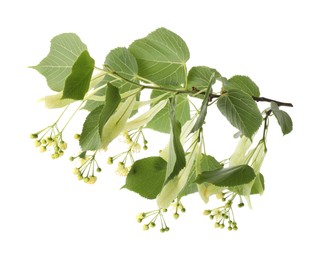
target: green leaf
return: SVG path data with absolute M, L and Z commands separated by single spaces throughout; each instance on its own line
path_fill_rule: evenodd
M 199 147 L 198 143 L 195 143 L 191 153 L 187 154 L 187 160 L 186 167 L 185 167 L 173 178 L 170 181 L 166 182 L 160 193 L 158 194 L 157 199 L 157 204 L 159 208 L 167 208 L 172 202 L 172 201 L 178 197 L 180 193 L 183 189 L 188 181 L 196 158 L 198 153 Z
M 125 185 L 121 188 L 125 188 L 137 193 L 143 197 L 150 199 L 155 199 L 162 189 L 165 178 L 167 164 L 165 160 L 160 157 L 149 157 L 136 161 L 133 165 L 127 176 Z
M 170 107 L 168 103 L 163 109 L 159 111 L 147 125 L 146 127 L 162 133 L 170 133 Z M 181 95 L 183 94 L 176 96 L 176 104 L 175 108 L 176 114 L 176 120 L 180 122 L 183 126 L 190 118 L 190 110 L 189 101 L 187 95 Z M 156 91 L 152 91 L 151 99 L 152 98 L 154 98 L 160 94 L 162 94 L 162 92 Z
M 101 115 L 99 119 L 99 132 L 100 136 L 102 135 L 102 131 L 104 126 L 108 120 L 114 113 L 121 101 L 121 96 L 120 96 L 118 88 L 117 88 L 112 85 L 108 83 L 107 82 L 106 95 L 106 99 L 105 104 L 101 113 Z
M 136 57 L 139 69 L 139 75 L 144 78 L 148 79 L 160 85 L 168 85 L 179 86 L 185 82 L 187 76 L 186 73 L 186 63 L 189 58 L 189 51 L 185 42 L 176 34 L 164 28 L 160 28 L 149 34 L 147 37 L 137 40 L 130 45 L 129 49 L 132 54 Z
M 222 168 L 215 170 L 202 172 L 202 174 L 198 175 L 196 179 L 196 183 L 200 184 L 205 182 L 214 184 L 215 185 L 221 187 L 232 187 L 241 185 L 246 184 L 252 181 L 256 176 L 253 169 L 250 166 L 246 165 L 240 165 L 236 166 L 227 168 Z
M 65 33 L 59 35 L 55 37 L 51 40 L 51 45 L 49 54 L 36 66 L 30 67 L 35 69 L 45 77 L 46 77 L 47 83 L 50 88 L 55 91 L 60 91 L 64 89 L 65 83 L 66 78 L 71 74 L 73 65 L 83 51 L 87 50 L 86 46 L 80 39 L 76 34 L 70 33 Z
M 112 50 L 110 52 L 107 56 L 105 60 L 105 67 L 114 73 L 132 82 L 139 83 L 138 76 L 138 66 L 137 62 L 135 58 L 127 48 L 120 47 Z M 113 85 L 119 88 L 121 94 L 137 87 L 135 85 L 123 80 L 119 80 L 107 74 L 106 79 Z
M 229 91 L 233 89 L 239 90 L 251 96 L 258 97 L 260 96 L 260 92 L 258 87 L 250 78 L 246 76 L 245 76 L 238 75 L 234 76 L 228 80 L 223 81 L 223 90 L 225 91 Z
M 205 153 L 202 157 L 201 162 L 201 171 L 203 172 L 207 171 L 218 170 L 222 168 L 223 168 L 222 164 L 217 161 L 214 157 L 210 155 L 205 155 Z
M 213 72 L 215 73 L 215 77 L 217 78 L 221 78 L 221 76 L 219 72 L 218 72 L 214 69 L 204 66 L 195 66 L 197 67 L 193 67 L 189 70 L 188 77 L 188 89 L 191 90 L 194 86 L 197 90 L 201 90 L 208 87 L 211 83 L 211 79 Z
M 232 89 L 219 97 L 217 101 L 217 107 L 221 112 L 233 126 L 240 130 L 242 134 L 249 138 L 252 138 L 252 136 L 258 129 L 261 125 L 263 119 L 261 113 L 252 97 L 245 93 L 236 89 Z
M 251 193 L 249 194 L 263 194 L 264 190 L 265 190 L 264 177 L 260 172 L 256 177 L 254 181 L 254 183 L 251 189 Z
M 210 80 L 209 86 L 208 86 L 204 96 L 201 108 L 200 113 L 196 121 L 194 126 L 191 131 L 191 133 L 192 133 L 200 129 L 203 125 L 206 117 L 208 104 L 209 100 L 209 96 L 212 91 L 212 85 L 214 84 L 213 80 L 215 76 L 215 73 L 212 73 Z
M 113 115 L 108 119 L 103 128 L 101 136 L 101 147 L 105 149 L 117 136 L 121 133 L 125 126 L 127 121 L 129 118 L 133 110 L 134 106 L 136 102 L 136 94 L 129 97 L 123 102 L 120 103 L 120 104 Z
M 171 98 L 169 104 L 170 102 L 170 116 L 171 128 L 169 146 L 169 155 L 167 168 L 166 175 L 166 182 L 170 180 L 179 174 L 180 170 L 184 168 L 186 165 L 185 153 L 182 145 L 180 140 L 181 130 L 181 126 L 180 122 L 176 120 L 175 115 L 176 114 L 175 107 L 175 99 Z
M 71 74 L 66 78 L 65 85 L 62 98 L 65 99 L 83 100 L 84 97 L 87 92 L 88 91 L 94 68 L 95 61 L 89 55 L 88 51 L 83 51 L 74 64 L 72 68 Z
M 283 135 L 285 135 L 289 133 L 293 130 L 293 123 L 291 118 L 288 114 L 288 113 L 284 111 L 279 109 L 279 107 L 275 102 L 271 102 L 271 107 L 272 111 L 278 122 L 281 128 Z
M 96 109 L 89 113 L 83 125 L 83 127 L 79 142 L 81 147 L 83 151 L 92 150 L 97 150 L 101 145 L 101 141 L 99 131 L 99 120 L 104 106 L 100 106 L 96 108 Z
M 206 171 L 216 170 L 222 168 L 223 166 L 213 157 L 212 156 L 203 154 L 201 157 L 200 162 L 200 170 L 201 172 Z M 195 182 L 197 174 L 196 172 L 196 168 L 194 167 L 185 186 L 181 192 L 179 194 L 178 198 L 181 198 L 190 194 L 197 192 L 198 190 L 197 184 Z

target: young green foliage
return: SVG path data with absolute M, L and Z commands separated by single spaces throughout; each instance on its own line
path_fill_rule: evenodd
M 64 137 L 64 131 L 75 114 L 83 109 L 89 112 L 79 133 L 73 136 L 79 141 L 81 152 L 76 156 L 70 156 L 70 160 L 75 162 L 73 172 L 82 183 L 94 184 L 98 180 L 97 176 L 102 170 L 96 159 L 99 154 L 108 154 L 108 165 L 118 161 L 116 173 L 127 178 L 123 187 L 147 199 L 156 200 L 158 209 L 137 215 L 138 222 L 143 222 L 146 218 L 151 217 L 150 223 L 143 224 L 144 231 L 154 227 L 157 218 L 161 225 L 161 233 L 169 230 L 163 215 L 171 205 L 174 209 L 173 218 L 178 218 L 180 212 L 186 211 L 180 200 L 186 196 L 197 192 L 206 204 L 213 195 L 222 200 L 223 205 L 210 210 L 205 210 L 204 214 L 215 220 L 215 227 L 223 228 L 227 225 L 228 230 L 238 230 L 232 208 L 236 197 L 240 199 L 238 207 L 244 207 L 244 198 L 251 207 L 250 197 L 264 192 L 264 178 L 261 167 L 268 150 L 267 145 L 269 122 L 271 115 L 275 116 L 284 135 L 291 133 L 293 126 L 291 117 L 280 108 L 291 104 L 260 97 L 260 89 L 249 77 L 240 75 L 234 76 L 228 79 L 221 75 L 216 69 L 205 66 L 194 66 L 188 72 L 187 63 L 190 55 L 187 45 L 181 37 L 166 28 L 159 28 L 145 37 L 135 41 L 128 47 L 119 47 L 109 51 L 102 68 L 96 67 L 94 59 L 90 55 L 85 44 L 74 33 L 65 33 L 52 38 L 49 54 L 34 68 L 46 78 L 49 88 L 57 93 L 42 98 L 47 108 L 63 109 L 58 119 L 47 127 L 30 135 L 40 152 L 52 151 L 51 158 L 56 159 L 62 156 L 67 147 Z M 207 116 L 211 111 L 210 107 L 213 103 L 232 125 L 239 130 L 240 140 L 233 154 L 218 162 L 214 156 L 206 154 L 206 142 L 214 140 L 220 150 L 223 136 L 219 135 L 208 137 L 203 130 L 212 123 Z M 155 140 L 169 134 L 167 144 L 158 155 L 135 159 L 135 154 L 148 149 L 148 145 L 157 145 Z M 81 103 L 61 129 L 63 114 L 69 113 L 69 107 L 72 102 Z M 145 128 L 157 131 L 156 138 L 148 140 Z M 260 102 L 270 102 L 270 106 L 261 113 L 257 105 Z M 110 145 L 117 138 L 123 139 L 123 144 L 117 147 Z M 257 145 L 253 146 L 254 138 L 259 139 Z

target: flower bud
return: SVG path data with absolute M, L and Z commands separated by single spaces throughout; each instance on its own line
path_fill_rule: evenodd
M 35 148 L 36 147 L 39 147 L 41 144 L 42 143 L 38 140 L 37 139 L 34 143 Z
M 97 181 L 97 177 L 95 176 L 91 176 L 90 178 L 89 176 L 89 181 L 87 183 L 89 184 L 93 184 Z
M 32 134 L 30 134 L 30 138 L 33 139 L 37 139 L 38 138 L 38 134 L 34 133 Z

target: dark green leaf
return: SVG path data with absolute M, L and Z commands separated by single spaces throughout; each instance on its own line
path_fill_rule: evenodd
M 121 188 L 125 188 L 137 193 L 144 197 L 148 199 L 155 199 L 160 192 L 163 186 L 165 178 L 166 172 L 166 168 L 167 164 L 165 160 L 160 157 L 149 157 L 137 161 L 133 164 L 131 169 L 126 179 L 126 184 Z
M 258 97 L 260 96 L 260 92 L 258 87 L 249 77 L 245 76 L 235 75 L 237 76 L 234 76 L 228 80 L 223 81 L 223 90 L 225 91 L 229 91 L 233 89 L 239 90 L 251 96 Z
M 254 172 L 253 168 L 247 165 L 240 165 L 236 166 L 227 168 L 222 168 L 215 170 L 202 172 L 196 179 L 196 183 L 200 184 L 205 182 L 213 184 L 220 187 L 232 187 L 240 185 L 246 184 L 252 181 L 256 176 Z
M 144 38 L 137 40 L 130 45 L 129 50 L 135 56 L 137 60 L 139 71 L 139 75 L 160 85 L 168 85 L 179 86 L 185 82 L 186 78 L 186 62 L 189 58 L 189 51 L 185 42 L 176 34 L 164 28 L 159 28 Z
M 56 91 L 60 91 L 64 89 L 65 83 L 66 78 L 71 74 L 73 65 L 83 51 L 87 50 L 86 46 L 80 39 L 76 34 L 70 33 L 66 33 L 55 36 L 51 41 L 51 45 L 49 54 L 36 66 L 30 67 L 35 69 L 45 77 L 46 77 L 48 85 L 52 90 Z
M 65 85 L 63 93 L 63 99 L 67 98 L 77 100 L 82 100 L 89 88 L 90 82 L 94 68 L 95 61 L 89 55 L 88 51 L 81 52 L 81 54 L 73 65 L 71 74 L 66 78 Z
M 83 125 L 82 134 L 81 132 L 80 141 L 80 145 L 83 151 L 92 150 L 97 150 L 101 145 L 101 141 L 99 131 L 99 121 L 103 107 L 104 106 L 100 106 L 96 108 L 96 109 L 89 113 Z
M 293 128 L 293 123 L 291 118 L 288 114 L 288 113 L 284 111 L 279 109 L 279 107 L 275 102 L 271 102 L 271 107 L 272 111 L 278 122 L 281 128 L 283 135 L 285 135 L 291 132 Z
M 261 113 L 258 108 L 256 102 L 247 94 L 241 91 L 235 89 L 231 89 L 231 90 L 224 94 L 219 97 L 217 103 L 217 107 L 233 126 L 240 130 L 242 134 L 249 138 L 251 138 L 261 125 L 263 119 Z
M 169 109 L 170 111 L 170 106 L 168 103 L 162 110 L 157 113 L 151 121 L 147 124 L 147 128 L 149 128 L 159 132 L 166 133 L 170 133 L 170 116 Z M 181 95 L 183 94 L 176 96 L 176 104 L 175 108 L 176 114 L 176 120 L 180 122 L 181 124 L 182 125 L 189 120 L 190 120 L 190 108 L 188 99 L 187 95 Z M 152 98 L 154 98 L 161 94 L 163 94 L 163 92 L 157 91 L 152 91 L 151 99 Z
M 256 177 L 254 181 L 254 183 L 252 187 L 250 195 L 251 194 L 263 194 L 265 187 L 264 181 L 264 177 L 260 172 Z
M 203 125 L 206 117 L 208 104 L 209 100 L 209 95 L 211 94 L 212 90 L 212 85 L 214 84 L 215 80 L 214 75 L 215 77 L 215 73 L 212 73 L 210 80 L 209 86 L 208 86 L 204 96 L 201 108 L 200 113 L 190 133 L 192 133 L 200 129 Z
M 112 114 L 113 114 L 120 103 L 121 101 L 121 96 L 120 96 L 118 88 L 117 88 L 112 85 L 108 83 L 107 84 L 106 97 L 105 104 L 101 113 L 99 120 L 99 130 L 100 136 L 101 136 L 103 128 L 105 124 Z
M 169 154 L 168 165 L 166 173 L 166 182 L 167 182 L 179 174 L 180 170 L 184 168 L 186 165 L 185 153 L 182 145 L 180 140 L 181 130 L 181 126 L 180 122 L 176 120 L 175 115 L 176 115 L 175 106 L 175 102 L 174 98 L 171 98 L 169 104 L 170 102 L 170 115 L 171 129 L 169 147 Z
M 201 90 L 208 87 L 210 85 L 213 72 L 215 73 L 215 77 L 217 78 L 221 78 L 221 75 L 214 69 L 204 66 L 195 66 L 197 67 L 193 67 L 189 70 L 188 77 L 188 89 L 191 90 L 194 86 L 197 90 Z

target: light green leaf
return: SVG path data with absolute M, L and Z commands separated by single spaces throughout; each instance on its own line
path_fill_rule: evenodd
M 116 111 L 108 120 L 105 124 L 102 131 L 101 137 L 101 147 L 105 149 L 109 144 L 112 141 L 121 133 L 124 128 L 126 123 L 132 112 L 136 101 L 136 95 L 134 95 L 129 97 L 123 102 L 121 102 Z
M 293 130 L 293 123 L 291 118 L 288 114 L 288 113 L 282 110 L 281 111 L 279 107 L 275 102 L 271 102 L 271 107 L 272 111 L 278 122 L 281 128 L 283 135 L 285 135 L 289 133 Z
M 180 139 L 181 131 L 181 126 L 180 122 L 176 120 L 175 115 L 176 115 L 175 106 L 175 99 L 171 97 L 170 102 L 170 114 L 171 130 L 170 135 L 169 148 L 168 152 L 169 152 L 168 162 L 166 174 L 166 182 L 172 179 L 173 178 L 178 174 L 179 174 L 180 170 L 184 168 L 186 164 L 185 153 Z
M 87 50 L 86 46 L 80 39 L 76 34 L 70 33 L 65 33 L 59 35 L 55 37 L 51 40 L 51 45 L 49 54 L 36 66 L 30 67 L 35 69 L 44 76 L 45 76 L 49 87 L 55 91 L 60 91 L 64 89 L 66 79 L 71 73 L 73 65 L 83 51 Z
M 82 151 L 93 150 L 97 150 L 101 145 L 101 141 L 99 131 L 99 121 L 101 113 L 103 109 L 103 106 L 98 106 L 95 110 L 91 111 L 84 122 L 82 131 L 79 142 L 81 147 Z
M 139 69 L 139 75 L 144 78 L 148 79 L 160 85 L 166 85 L 179 86 L 185 82 L 187 76 L 186 73 L 186 63 L 189 58 L 189 51 L 185 42 L 176 34 L 164 28 L 160 28 L 149 34 L 147 37 L 137 40 L 130 45 L 129 49 L 132 54 L 136 57 Z
M 250 78 L 246 76 L 245 76 L 238 75 L 234 76 L 228 80 L 223 81 L 223 90 L 225 91 L 229 91 L 233 89 L 239 90 L 242 91 L 247 94 L 254 97 L 258 97 L 260 96 L 260 92 L 258 87 Z
M 83 51 L 73 65 L 71 74 L 66 78 L 65 85 L 63 92 L 63 99 L 83 100 L 84 97 L 87 92 L 88 91 L 94 68 L 95 61 L 89 55 L 88 51 Z
M 212 85 L 214 84 L 215 80 L 215 73 L 212 73 L 211 77 L 210 78 L 210 82 L 205 93 L 202 104 L 201 109 L 199 115 L 191 132 L 192 133 L 200 129 L 203 125 L 206 117 L 208 104 L 209 100 L 209 95 L 211 94 L 212 90 Z M 213 80 L 214 78 L 214 82 Z
M 261 125 L 263 119 L 261 113 L 252 97 L 245 93 L 236 89 L 232 89 L 219 97 L 217 101 L 217 107 L 233 126 L 240 130 L 242 134 L 249 138 L 251 138 Z
M 252 181 L 256 176 L 254 172 L 253 168 L 247 165 L 239 165 L 234 167 L 224 168 L 220 168 L 216 170 L 206 171 L 196 177 L 196 183 L 200 184 L 205 182 L 213 184 L 220 187 L 232 187 L 241 185 L 246 184 Z
M 112 72 L 132 82 L 139 83 L 138 76 L 138 66 L 137 62 L 135 58 L 127 48 L 120 47 L 112 50 L 110 52 L 107 56 L 105 60 L 105 69 L 109 69 Z M 116 79 L 108 74 L 105 78 L 113 85 L 119 88 L 121 94 L 137 87 L 135 85 L 123 80 Z
M 124 130 L 130 130 L 139 128 L 146 125 L 149 121 L 151 121 L 156 114 L 167 104 L 167 100 L 162 100 L 152 107 L 147 111 L 136 118 L 128 122 L 127 123 L 124 128 Z
M 62 91 L 56 94 L 45 96 L 38 101 L 46 103 L 45 104 L 46 108 L 52 109 L 57 108 L 61 108 L 66 106 L 76 101 L 72 99 L 62 99 L 63 93 Z
M 160 111 L 159 111 L 147 125 L 147 128 L 149 128 L 159 132 L 166 133 L 170 133 L 170 121 L 169 104 L 168 104 Z M 176 96 L 176 104 L 175 108 L 176 114 L 176 118 L 182 125 L 186 123 L 190 118 L 190 108 L 188 99 L 187 95 L 181 95 L 183 94 Z M 163 93 L 158 91 L 153 91 L 151 97 L 154 98 L 158 95 Z
M 187 155 L 187 162 L 184 168 L 172 179 L 166 183 L 160 193 L 158 194 L 157 199 L 157 204 L 159 208 L 167 208 L 172 202 L 175 199 L 179 196 L 179 194 L 183 189 L 185 187 L 188 180 L 192 171 L 192 170 L 197 153 L 199 149 L 197 149 L 198 144 L 196 142 L 194 150 L 192 148 L 192 152 Z
M 165 160 L 160 157 L 149 157 L 136 161 L 133 165 L 127 176 L 125 185 L 121 188 L 125 188 L 137 193 L 143 197 L 150 199 L 155 199 L 162 189 L 165 178 L 166 166 L 167 164 Z
M 215 70 L 215 69 L 204 66 L 195 66 L 197 67 L 193 67 L 189 70 L 188 77 L 188 89 L 191 90 L 194 86 L 197 90 L 201 90 L 208 87 L 210 85 L 213 72 L 215 73 L 215 78 L 221 78 L 221 77 L 220 73 Z
M 108 120 L 114 113 L 116 109 L 119 105 L 121 101 L 121 96 L 120 96 L 118 88 L 117 88 L 112 85 L 108 83 L 107 82 L 106 95 L 106 99 L 105 104 L 101 113 L 101 115 L 99 119 L 99 132 L 100 136 L 102 135 L 102 131 L 104 126 Z

